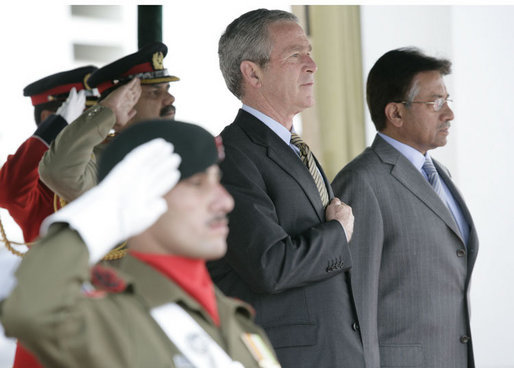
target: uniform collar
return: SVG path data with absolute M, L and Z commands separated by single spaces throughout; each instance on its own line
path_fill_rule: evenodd
M 209 314 L 215 323 L 219 326 L 219 318 L 213 283 L 208 273 L 204 260 L 181 257 L 172 255 L 160 254 L 153 254 L 131 251 L 131 255 L 148 265 L 176 283 L 188 294 L 201 304 Z

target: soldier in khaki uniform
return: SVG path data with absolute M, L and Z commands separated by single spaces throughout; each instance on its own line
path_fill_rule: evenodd
M 163 60 L 167 53 L 167 46 L 159 41 L 144 47 L 134 53 L 119 59 L 95 71 L 88 79 L 88 85 L 101 91 L 101 99 L 99 104 L 89 109 L 59 134 L 43 157 L 39 165 L 39 174 L 42 181 L 65 201 L 70 202 L 92 187 L 97 184 L 97 162 L 107 143 L 112 137 L 112 133 L 116 133 L 135 123 L 145 120 L 162 118 L 173 119 L 175 115 L 174 96 L 169 92 L 170 82 L 179 81 L 178 77 L 170 74 L 163 64 Z M 133 96 L 126 96 L 125 105 L 113 106 L 106 101 L 118 89 L 137 82 L 138 94 L 133 102 Z M 134 108 L 130 116 L 121 116 L 117 110 L 125 111 Z
M 214 286 L 207 272 L 205 260 L 220 258 L 226 252 L 227 216 L 234 206 L 232 198 L 220 184 L 217 163 L 223 152 L 221 144 L 209 133 L 196 125 L 166 120 L 157 120 L 135 125 L 125 130 L 109 144 L 99 164 L 100 184 L 45 220 L 42 226 L 42 234 L 47 233 L 25 256 L 16 274 L 17 286 L 1 305 L 0 316 L 7 335 L 16 337 L 48 367 L 215 367 L 219 368 L 254 367 L 280 367 L 271 346 L 263 331 L 252 322 L 253 312 L 246 304 L 223 296 Z M 117 270 L 94 264 L 111 248 L 123 239 L 128 239 L 129 252 Z

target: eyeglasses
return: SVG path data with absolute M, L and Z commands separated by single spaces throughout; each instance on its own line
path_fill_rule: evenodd
M 400 103 L 407 105 L 411 104 L 412 103 L 420 103 L 433 105 L 433 109 L 437 112 L 441 110 L 441 109 L 445 104 L 449 102 L 453 102 L 453 100 L 448 98 L 442 98 L 442 97 L 432 101 L 401 101 Z

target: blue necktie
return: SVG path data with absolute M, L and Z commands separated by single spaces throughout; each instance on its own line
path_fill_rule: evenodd
M 441 180 L 433 163 L 429 158 L 426 158 L 422 168 L 425 172 L 427 174 L 428 180 L 434 190 L 438 195 L 446 206 L 448 206 L 446 196 L 442 185 Z

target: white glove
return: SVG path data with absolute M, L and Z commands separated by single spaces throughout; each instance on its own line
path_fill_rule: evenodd
M 55 213 L 44 220 L 41 227 L 41 235 L 45 234 L 51 224 L 58 222 L 67 222 L 70 227 L 78 232 L 89 249 L 90 255 L 90 264 L 94 264 L 104 256 L 112 247 L 130 237 L 141 233 L 153 224 L 167 209 L 167 205 L 163 195 L 170 191 L 178 181 L 180 176 L 178 169 L 181 159 L 179 155 L 173 152 L 173 145 L 161 138 L 157 138 L 136 148 L 114 167 L 101 183 Z
M 85 90 L 80 90 L 77 94 L 75 86 L 70 91 L 68 97 L 57 110 L 56 113 L 65 119 L 68 124 L 76 119 L 84 112 L 85 106 L 86 101 Z

